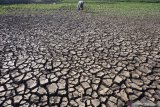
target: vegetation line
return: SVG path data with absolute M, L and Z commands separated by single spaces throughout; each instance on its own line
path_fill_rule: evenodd
M 97 13 L 105 14 L 110 15 L 120 15 L 137 16 L 148 16 L 146 15 L 153 16 L 160 16 L 160 3 L 154 3 L 138 2 L 109 2 L 102 2 L 105 1 L 105 0 L 101 0 L 98 3 L 97 0 L 85 0 L 85 7 L 84 12 Z M 37 13 L 37 12 L 50 14 L 53 11 L 59 9 L 67 9 L 76 10 L 77 2 L 74 1 L 76 0 L 71 0 L 69 3 L 69 0 L 62 0 L 55 4 L 51 3 L 52 4 L 16 4 L 4 5 L 0 5 L 0 14 L 16 14 L 21 13 L 25 14 L 26 12 L 29 13 Z M 126 0 L 128 1 L 135 1 L 133 0 Z M 110 0 L 106 0 L 107 1 L 109 1 Z M 122 0 L 122 1 L 126 1 L 124 0 Z

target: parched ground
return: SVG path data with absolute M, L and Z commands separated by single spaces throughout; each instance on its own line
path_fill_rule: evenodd
M 151 107 L 160 106 L 160 18 L 156 17 L 145 17 L 144 19 L 111 16 L 94 16 L 89 13 L 76 13 L 62 10 L 56 12 L 52 15 L 36 14 L 2 15 L 0 17 L 0 107 L 66 107 L 114 107 L 130 106 L 135 107 L 139 105 L 147 106 Z

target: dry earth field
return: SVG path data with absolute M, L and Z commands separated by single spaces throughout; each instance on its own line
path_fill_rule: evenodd
M 98 16 L 87 13 L 63 10 L 57 10 L 53 15 L 35 14 L 0 15 L 0 94 L 0 107 L 82 107 L 125 107 L 129 106 L 136 107 L 140 105 L 152 107 L 160 107 L 160 17 L 131 18 L 128 18 L 124 16 L 119 17 L 113 16 Z

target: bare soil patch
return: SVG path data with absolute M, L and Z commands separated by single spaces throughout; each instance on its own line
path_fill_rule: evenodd
M 3 15 L 0 16 L 0 84 L 0 106 L 3 107 L 17 106 L 28 107 L 42 106 L 46 107 L 61 106 L 61 107 L 68 106 L 77 106 L 81 107 L 86 106 L 101 107 L 116 107 L 127 106 L 136 104 L 141 105 L 149 104 L 151 106 L 156 106 L 160 101 L 160 22 L 159 18 L 153 17 L 147 17 L 143 19 L 111 16 L 95 16 L 89 13 L 79 13 L 60 10 L 51 15 L 36 14 Z

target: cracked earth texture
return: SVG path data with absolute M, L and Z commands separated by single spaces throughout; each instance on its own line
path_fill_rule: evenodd
M 58 11 L 52 15 L 27 15 L 23 14 L 19 15 L 1 15 L 0 18 L 0 93 L 0 107 L 66 107 L 64 106 L 73 107 L 86 107 L 84 106 L 93 107 L 123 107 L 131 105 L 135 102 L 139 104 L 147 103 L 151 106 L 156 106 L 160 101 L 160 22 L 158 18 L 138 19 L 122 17 L 94 16 L 88 13 L 77 13 L 65 11 Z

